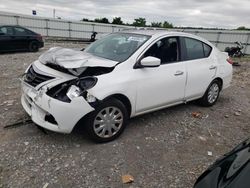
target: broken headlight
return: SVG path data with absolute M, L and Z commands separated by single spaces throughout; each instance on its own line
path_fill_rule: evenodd
M 97 82 L 97 78 L 95 77 L 85 77 L 83 78 L 79 78 L 59 85 L 51 89 L 47 92 L 48 95 L 52 97 L 65 102 L 69 102 L 75 98 L 81 96 L 82 96 L 87 99 L 89 95 L 87 92 L 87 90 L 93 87 L 94 87 Z M 92 100 L 93 102 L 93 97 Z
M 81 94 L 81 89 L 78 87 L 74 85 L 73 85 L 71 86 L 70 86 L 66 94 L 68 98 L 72 100 L 72 99 L 80 96 Z

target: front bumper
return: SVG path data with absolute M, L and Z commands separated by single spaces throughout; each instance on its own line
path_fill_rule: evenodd
M 40 88 L 42 89 L 37 90 L 23 81 L 21 81 L 22 93 L 21 99 L 21 103 L 26 112 L 30 115 L 33 122 L 42 127 L 49 130 L 57 132 L 66 133 L 70 133 L 73 129 L 80 119 L 90 112 L 94 110 L 87 102 L 83 97 L 78 97 L 74 99 L 69 103 L 63 102 L 53 98 L 47 95 L 45 87 Z M 52 116 L 54 121 L 50 121 L 45 117 Z

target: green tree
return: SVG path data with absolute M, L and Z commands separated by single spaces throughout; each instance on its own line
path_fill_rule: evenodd
M 168 22 L 169 21 L 164 21 L 163 25 L 161 26 L 164 28 L 173 28 L 173 24 Z
M 112 23 L 112 24 L 123 25 L 124 24 L 122 20 L 121 21 L 121 17 L 114 17 Z
M 162 27 L 162 23 L 160 22 L 152 22 L 151 25 L 151 27 Z
M 146 19 L 141 17 L 134 19 L 134 21 L 132 25 L 135 26 L 141 27 L 145 27 L 146 25 Z
M 245 27 L 246 26 L 241 26 L 236 29 L 238 30 L 250 30 L 250 29 Z
M 84 18 L 80 21 L 84 21 L 89 22 L 90 20 L 86 18 Z
M 98 18 L 94 19 L 94 22 L 101 23 L 109 23 L 109 20 L 105 17 L 103 18 Z

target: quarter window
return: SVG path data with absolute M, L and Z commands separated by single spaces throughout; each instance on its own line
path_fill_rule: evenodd
M 186 47 L 186 60 L 190 60 L 204 58 L 209 56 L 212 49 L 210 46 L 198 40 L 189 38 L 184 38 L 185 43 Z
M 203 42 L 204 53 L 205 57 L 208 57 L 210 55 L 212 48 L 208 45 L 204 43 Z

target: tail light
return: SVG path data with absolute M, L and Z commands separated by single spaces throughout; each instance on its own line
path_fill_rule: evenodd
M 233 64 L 233 60 L 231 58 L 227 58 L 227 62 L 232 65 Z

